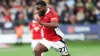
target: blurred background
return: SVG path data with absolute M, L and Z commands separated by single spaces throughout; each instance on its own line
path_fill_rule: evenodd
M 60 26 L 59 26 L 62 31 L 65 35 L 64 38 L 67 42 L 68 47 L 70 52 L 72 56 L 100 56 L 100 23 L 100 0 L 45 0 L 43 1 L 47 2 L 47 6 L 52 9 L 56 10 L 59 16 L 60 22 Z M 35 7 L 37 1 L 40 1 L 38 0 L 0 0 L 0 56 L 33 56 L 31 50 L 30 44 L 31 40 L 31 37 L 29 29 L 29 23 L 34 19 L 33 15 Z M 61 56 L 53 50 L 50 50 L 49 52 L 44 55 L 47 56 L 51 56 L 52 53 L 56 53 L 53 55 L 57 56 Z M 15 45 L 18 44 L 19 42 L 19 45 Z

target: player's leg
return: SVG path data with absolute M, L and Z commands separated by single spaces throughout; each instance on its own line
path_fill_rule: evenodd
M 31 46 L 33 54 L 34 54 L 34 50 L 37 44 L 37 41 L 36 40 L 32 40 L 31 42 Z
M 48 50 L 48 48 L 43 45 L 44 44 L 38 43 L 39 44 L 35 47 L 34 52 L 35 52 L 35 56 L 41 56 L 43 52 L 49 51 Z
M 16 45 L 20 45 L 20 38 L 21 37 L 17 36 Z
M 20 37 L 18 41 L 19 41 L 19 45 L 23 45 L 22 41 L 22 37 Z
M 43 52 L 47 52 L 51 47 L 49 42 L 46 40 L 44 39 L 40 41 L 40 44 L 39 42 L 34 51 L 35 52 L 35 56 L 41 56 L 41 55 Z
M 35 49 L 37 44 L 41 41 L 39 40 L 32 40 L 31 45 L 32 51 L 34 55 L 34 49 Z M 43 53 L 40 55 L 43 56 Z
M 52 42 L 51 46 L 52 44 L 52 46 L 56 51 L 60 52 L 62 56 L 70 56 L 67 48 L 65 44 L 65 43 L 62 42 L 62 41 L 58 41 L 56 42 Z
M 20 45 L 24 44 L 22 42 L 22 34 L 17 34 L 17 40 L 16 44 Z

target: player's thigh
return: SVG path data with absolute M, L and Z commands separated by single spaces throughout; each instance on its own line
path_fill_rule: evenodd
M 56 42 L 52 42 L 52 47 L 57 51 L 61 53 L 61 55 L 67 55 L 68 54 L 68 50 L 65 44 L 66 43 L 60 42 L 62 41 L 58 41 Z
M 47 52 L 48 50 L 48 48 L 47 47 L 40 43 L 39 42 L 36 46 L 34 51 L 37 52 Z
M 48 40 L 44 39 L 40 41 L 41 44 L 45 46 L 48 50 L 51 48 L 51 44 Z
M 31 48 L 34 49 L 39 42 L 41 40 L 32 40 L 31 44 Z

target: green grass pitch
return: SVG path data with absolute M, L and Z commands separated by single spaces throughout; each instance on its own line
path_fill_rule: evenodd
M 87 41 L 67 41 L 68 48 L 71 55 L 72 56 L 100 56 L 100 40 L 97 41 L 97 40 L 92 41 L 94 40 L 91 41 L 91 40 Z M 30 44 L 25 44 L 22 46 L 14 46 L 13 44 L 11 48 L 0 48 L 0 56 L 34 56 L 32 53 L 31 49 Z M 53 49 L 52 49 L 50 50 L 48 51 L 50 52 L 45 53 L 45 55 L 43 56 L 60 56 L 60 54 Z

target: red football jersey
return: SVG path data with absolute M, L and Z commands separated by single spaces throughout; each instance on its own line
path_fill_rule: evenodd
M 40 26 L 37 22 L 33 20 L 29 25 L 30 29 L 32 32 L 32 39 L 42 39 L 42 35 L 41 28 L 42 30 L 41 24 Z
M 44 38 L 50 41 L 56 41 L 61 40 L 64 35 L 57 26 L 57 28 L 43 26 L 44 36 Z M 59 24 L 59 20 L 58 15 L 54 10 L 47 8 L 47 11 L 44 17 L 42 16 L 40 16 L 40 20 L 43 22 L 49 23 L 50 22 L 58 22 Z

